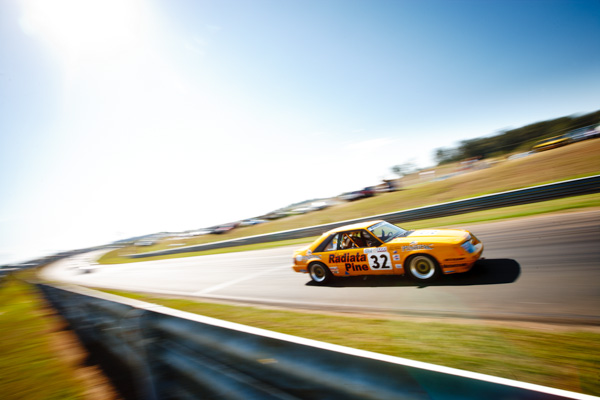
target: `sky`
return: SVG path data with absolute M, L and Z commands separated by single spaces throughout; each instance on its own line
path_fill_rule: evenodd
M 434 149 L 457 146 L 460 141 L 563 116 L 600 110 L 600 0 L 35 0 L 0 0 L 0 264 L 23 261 L 61 251 L 100 245 L 128 237 L 166 231 L 184 231 L 254 217 L 302 200 L 327 197 L 375 184 L 390 175 L 392 166 L 409 162 L 421 168 L 434 165 Z

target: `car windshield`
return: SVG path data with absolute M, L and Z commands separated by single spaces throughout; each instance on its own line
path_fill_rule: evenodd
M 387 222 L 383 221 L 372 226 L 367 229 L 385 243 L 387 242 L 393 239 L 393 238 L 405 235 L 408 231 Z

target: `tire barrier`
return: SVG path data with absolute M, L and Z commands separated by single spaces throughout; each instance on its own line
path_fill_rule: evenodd
M 525 400 L 592 399 L 596 397 L 399 358 L 301 338 L 215 319 L 78 287 L 64 287 L 37 284 L 46 297 L 63 316 L 87 346 L 101 349 L 119 361 L 134 387 L 134 399 L 196 399 L 200 398 L 253 399 L 395 399 L 521 399 Z
M 131 258 L 144 258 L 148 257 L 200 251 L 253 244 L 317 236 L 329 230 L 348 224 L 372 220 L 382 219 L 395 224 L 454 215 L 502 207 L 512 206 L 549 200 L 572 196 L 596 193 L 600 192 L 600 174 L 595 176 L 565 181 L 471 198 L 395 212 L 303 228 L 203 244 L 137 254 L 127 255 Z

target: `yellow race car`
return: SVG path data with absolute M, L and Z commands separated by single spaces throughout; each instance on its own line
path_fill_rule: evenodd
M 551 149 L 563 146 L 569 144 L 573 142 L 573 138 L 568 134 L 563 134 L 565 135 L 561 135 L 549 138 L 536 142 L 534 146 L 532 147 L 532 151 L 537 152 Z
M 308 273 L 313 281 L 318 284 L 326 284 L 334 277 L 342 277 L 364 275 L 407 275 L 416 281 L 425 282 L 433 281 L 441 274 L 461 273 L 469 271 L 481 256 L 483 251 L 483 244 L 467 230 L 440 229 L 406 230 L 382 220 L 376 220 L 344 226 L 328 231 L 313 243 L 295 251 L 293 259 L 293 270 L 302 273 Z

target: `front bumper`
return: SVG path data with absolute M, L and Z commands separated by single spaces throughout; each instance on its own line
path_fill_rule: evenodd
M 303 265 L 293 265 L 292 268 L 295 272 L 304 273 L 308 273 L 308 271 L 307 266 Z
M 473 245 L 474 251 L 466 256 L 465 257 L 453 258 L 444 260 L 441 266 L 442 272 L 445 274 L 463 273 L 469 271 L 481 257 L 483 252 L 483 244 L 480 242 L 475 245 Z

